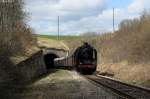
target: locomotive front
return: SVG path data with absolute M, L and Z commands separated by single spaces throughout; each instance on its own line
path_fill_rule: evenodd
M 84 43 L 84 45 L 80 47 L 75 51 L 74 56 L 76 61 L 76 65 L 75 65 L 77 69 L 77 71 L 78 71 L 83 74 L 91 74 L 96 71 L 97 63 L 97 53 L 96 49 L 87 43 Z

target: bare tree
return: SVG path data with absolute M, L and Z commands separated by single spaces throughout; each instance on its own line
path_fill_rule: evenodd
M 27 25 L 25 22 L 26 17 L 26 13 L 23 11 L 23 7 L 24 3 L 23 0 L 11 0 L 9 3 L 9 0 L 6 1 L 8 2 L 0 2 L 0 47 L 4 49 L 5 52 L 4 53 L 10 54 L 18 52 L 23 51 L 26 46 L 30 44 L 31 44 L 32 39 L 32 35 L 31 30 Z

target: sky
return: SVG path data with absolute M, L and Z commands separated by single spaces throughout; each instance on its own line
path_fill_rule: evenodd
M 96 33 L 112 32 L 113 28 L 112 24 L 113 16 L 113 7 L 115 10 L 115 30 L 117 30 L 120 22 L 125 19 L 128 19 L 139 18 L 142 12 L 143 11 L 150 8 L 149 3 L 150 5 L 150 0 L 33 0 L 25 0 L 25 6 L 24 8 L 28 15 L 29 16 L 27 22 L 30 27 L 36 32 L 34 33 L 45 35 L 57 35 L 57 21 L 58 15 L 60 18 L 60 35 L 79 35 L 88 32 L 98 32 Z

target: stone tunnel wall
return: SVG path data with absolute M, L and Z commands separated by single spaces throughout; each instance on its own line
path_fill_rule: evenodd
M 10 65 L 12 64 L 8 65 L 11 69 L 10 68 L 8 72 L 6 72 L 5 67 L 3 71 L 2 69 L 4 68 L 1 66 L 1 62 L 0 64 L 1 68 L 0 69 L 0 84 L 3 83 L 14 81 L 16 78 L 18 83 L 19 79 L 22 82 L 27 81 L 27 82 L 39 77 L 40 76 L 48 72 L 47 71 L 47 70 L 44 59 L 44 55 L 51 53 L 58 54 L 59 56 L 62 52 L 60 54 L 59 50 L 57 53 L 57 51 L 53 51 L 49 50 L 46 52 L 42 50 L 40 51 L 39 51 L 34 54 L 25 60 L 14 66 L 14 64 Z M 7 62 L 8 61 L 4 62 L 7 63 Z M 63 57 L 63 54 L 62 55 Z M 12 73 L 9 73 L 10 72 Z
M 26 80 L 24 81 L 29 81 L 40 76 L 41 75 L 47 72 L 45 64 L 43 58 L 43 51 L 40 51 L 35 54 L 31 56 L 31 57 L 24 61 L 18 64 L 17 67 L 18 74 L 20 75 L 21 79 Z

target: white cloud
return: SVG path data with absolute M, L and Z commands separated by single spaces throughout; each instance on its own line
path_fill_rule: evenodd
M 62 28 L 61 28 L 64 33 L 67 32 L 72 31 L 76 32 L 77 31 L 83 32 L 80 30 L 74 30 L 76 29 L 74 24 L 81 23 L 80 20 L 84 19 L 86 17 L 96 16 L 100 13 L 105 9 L 106 1 L 108 0 L 38 0 L 35 2 L 34 2 L 30 0 L 26 0 L 26 11 L 30 13 L 31 19 L 29 23 L 31 26 L 32 27 L 36 29 L 37 33 L 42 32 L 47 32 L 56 33 L 57 29 L 55 28 L 53 28 L 57 26 L 57 18 L 58 14 L 60 16 L 61 24 Z M 73 24 L 69 26 L 70 27 L 73 29 L 71 30 L 66 26 L 68 26 L 67 23 L 70 23 L 73 22 Z
M 85 10 L 90 8 L 91 9 L 99 7 L 101 8 L 103 6 L 104 2 L 104 0 L 68 0 L 70 1 L 66 0 L 61 0 L 58 5 L 61 7 L 63 8 L 61 9 L 70 10 Z
M 53 1 L 49 0 L 51 1 L 46 0 L 42 1 L 43 0 L 37 0 L 37 1 L 33 3 L 31 0 L 27 0 L 28 4 L 27 2 L 27 7 L 26 7 L 28 11 L 32 13 L 32 17 L 33 15 L 34 19 L 36 19 L 40 18 L 41 19 L 45 19 L 43 18 L 48 19 L 46 18 L 48 15 L 49 19 L 53 19 L 54 17 L 58 16 L 58 15 L 62 17 L 62 20 L 66 21 L 64 20 L 68 19 L 67 20 L 72 18 L 73 19 L 79 19 L 86 16 L 92 16 L 97 14 L 101 12 L 105 7 L 105 1 L 107 0 L 57 0 L 57 2 L 52 0 Z
M 64 22 L 66 23 L 61 24 L 60 29 L 61 33 L 64 34 L 71 34 L 72 32 L 72 35 L 78 35 L 82 33 L 89 32 L 107 32 L 112 31 L 112 9 L 108 9 L 104 11 L 96 16 L 90 16 L 79 19 L 81 20 L 76 21 L 72 20 L 73 21 Z M 117 29 L 120 22 L 124 19 L 131 19 L 137 17 L 134 15 L 125 14 L 127 13 L 124 9 L 120 9 L 116 8 L 115 11 L 115 25 L 116 29 Z M 49 31 L 53 32 L 53 31 L 50 26 Z M 56 31 L 56 28 L 52 28 L 55 29 Z
M 139 13 L 143 11 L 145 9 L 149 9 L 150 8 L 149 3 L 150 5 L 150 0 L 133 0 L 133 1 L 128 7 L 128 11 L 131 13 Z
M 55 34 L 57 33 L 57 17 L 59 14 L 60 18 L 60 33 L 63 34 L 72 34 L 77 35 L 86 32 L 107 32 L 112 31 L 112 9 L 108 8 L 106 8 L 107 6 L 108 0 L 37 0 L 34 2 L 31 0 L 26 0 L 26 5 L 27 3 L 26 9 L 29 13 L 30 11 L 31 20 L 29 21 L 29 25 L 36 30 L 36 33 Z M 115 28 L 117 29 L 120 22 L 124 19 L 131 19 L 139 16 L 140 15 L 136 13 L 138 13 L 145 8 L 149 8 L 150 0 L 132 0 L 134 1 L 130 4 L 125 7 L 127 8 L 115 8 Z

